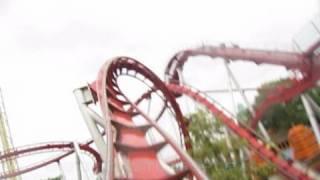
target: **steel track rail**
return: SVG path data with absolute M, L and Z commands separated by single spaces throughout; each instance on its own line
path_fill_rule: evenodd
M 302 79 L 291 79 L 292 83 L 290 87 L 280 85 L 274 92 L 270 91 L 266 96 L 265 100 L 254 108 L 255 115 L 251 120 L 251 127 L 256 128 L 258 122 L 262 117 L 268 108 L 277 103 L 288 101 L 316 85 L 320 78 L 319 68 L 320 70 L 320 56 L 315 56 L 309 52 L 308 54 L 304 53 L 283 52 L 279 51 L 272 51 L 249 49 L 245 49 L 237 47 L 215 46 L 204 46 L 199 48 L 184 50 L 177 53 L 170 59 L 165 71 L 165 80 L 169 83 L 182 84 L 180 74 L 178 73 L 182 72 L 184 64 L 188 61 L 190 57 L 199 56 L 207 56 L 213 58 L 219 57 L 231 61 L 246 61 L 258 64 L 266 64 L 282 66 L 290 70 L 299 71 L 302 75 Z
M 195 101 L 204 106 L 215 116 L 220 120 L 231 130 L 237 135 L 242 138 L 246 140 L 251 148 L 258 153 L 261 157 L 270 162 L 274 164 L 278 169 L 283 174 L 291 179 L 312 179 L 308 175 L 295 167 L 291 164 L 284 160 L 280 158 L 273 152 L 267 148 L 266 144 L 258 140 L 255 135 L 250 132 L 250 130 L 243 126 L 237 124 L 233 121 L 231 116 L 226 114 L 223 109 L 218 107 L 207 99 L 205 95 L 202 94 L 198 91 L 196 91 L 186 86 L 173 84 L 168 84 L 167 86 L 172 92 L 186 95 L 191 98 Z
M 14 177 L 22 174 L 27 173 L 46 166 L 55 162 L 57 162 L 73 153 L 74 152 L 73 147 L 73 143 L 71 142 L 59 142 L 55 143 L 51 142 L 49 143 L 45 143 L 33 145 L 26 146 L 19 148 L 15 148 L 8 151 L 7 153 L 0 155 L 0 160 L 9 158 L 14 157 L 19 157 L 37 154 L 47 152 L 55 152 L 59 151 L 62 152 L 66 152 L 61 155 L 56 156 L 52 158 L 47 159 L 41 162 L 33 164 L 23 168 L 20 168 L 19 171 L 10 173 L 5 173 L 7 172 L 0 173 L 0 179 L 2 179 Z M 90 140 L 89 142 L 84 144 L 80 144 L 80 149 L 84 152 L 94 158 L 94 172 L 101 172 L 102 168 L 102 161 L 100 155 L 92 148 L 88 145 L 92 142 Z
M 150 118 L 147 114 L 140 109 L 138 103 L 142 97 L 136 101 L 132 101 L 123 93 L 118 84 L 117 80 L 120 76 L 127 75 L 138 78 L 152 87 L 150 93 L 159 91 L 169 105 L 166 107 L 171 107 L 175 115 L 176 120 L 180 127 L 184 138 L 188 138 L 188 133 L 185 125 L 184 120 L 178 105 L 173 97 L 163 82 L 145 66 L 133 59 L 128 57 L 117 57 L 106 63 L 101 69 L 98 76 L 98 80 L 94 83 L 92 89 L 96 91 L 104 117 L 107 122 L 106 131 L 110 132 L 108 136 L 109 142 L 113 142 L 108 144 L 108 157 L 111 161 L 106 175 L 107 179 L 180 179 L 184 177 L 195 177 L 198 179 L 206 179 L 206 176 L 186 153 L 172 141 L 155 120 Z M 157 154 L 162 149 L 168 145 L 174 149 L 183 164 L 183 168 L 178 170 L 173 174 L 168 173 L 163 167 Z M 163 137 L 164 141 L 150 144 L 146 140 L 146 133 L 153 127 Z M 122 174 L 115 176 L 113 170 L 114 165 L 113 161 L 120 156 L 124 166 Z M 142 125 L 136 125 L 132 119 L 138 116 L 145 119 L 147 123 Z M 112 134 L 112 127 L 116 128 L 116 134 Z M 141 92 L 142 96 L 148 94 L 148 92 Z M 160 117 L 163 112 L 160 112 Z

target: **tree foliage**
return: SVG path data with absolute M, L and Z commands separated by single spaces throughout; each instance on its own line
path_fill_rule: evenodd
M 189 125 L 189 130 L 191 138 L 192 148 L 189 152 L 194 159 L 198 162 L 207 173 L 211 179 L 228 179 L 232 180 L 241 179 L 247 179 L 241 166 L 240 156 L 238 156 L 240 148 L 244 147 L 245 142 L 235 137 L 230 137 L 230 141 L 232 145 L 232 150 L 228 146 L 226 142 L 226 138 L 224 132 L 221 122 L 211 116 L 211 114 L 204 110 L 199 109 L 196 113 L 190 115 L 191 122 Z M 232 159 L 231 154 L 233 152 L 235 159 Z M 221 158 L 224 157 L 225 159 Z
M 192 147 L 189 151 L 189 153 L 193 158 L 206 172 L 210 179 L 233 180 L 243 180 L 256 179 L 265 179 L 275 172 L 275 167 L 267 163 L 262 166 L 257 166 L 249 161 L 242 161 L 239 155 L 239 152 L 247 147 L 246 141 L 230 134 L 229 138 L 233 148 L 228 147 L 224 130 L 225 126 L 218 119 L 214 117 L 208 112 L 202 109 L 198 109 L 195 113 L 189 115 L 188 119 L 191 121 L 188 126 Z
M 246 171 L 243 170 L 243 164 L 237 156 L 232 159 L 231 154 L 239 154 L 239 149 L 246 147 L 246 142 L 233 136 L 230 136 L 230 142 L 232 145 L 232 149 L 228 148 L 223 124 L 208 112 L 202 109 L 200 109 L 194 113 L 189 115 L 188 119 L 191 119 L 188 129 L 189 130 L 192 148 L 189 152 L 192 157 L 198 162 L 207 173 L 211 179 L 225 179 L 229 180 L 250 179 L 253 177 L 260 179 L 266 179 L 275 172 L 275 167 L 269 164 L 266 164 L 262 166 L 250 166 L 249 161 L 244 163 Z M 308 119 L 300 97 L 296 97 L 289 102 L 277 104 L 271 107 L 265 114 L 261 120 L 267 129 L 272 129 L 276 131 L 286 131 L 294 124 L 308 124 Z M 280 84 L 283 86 L 291 86 L 290 81 L 281 78 L 280 80 L 267 83 L 261 86 L 258 91 L 258 95 L 255 100 L 255 106 L 262 102 L 266 96 L 267 93 L 274 90 Z M 242 106 L 238 106 L 239 111 L 237 117 L 240 121 L 245 122 L 249 119 L 250 115 L 248 109 Z M 320 105 L 320 88 L 314 88 L 306 92 L 309 95 Z
M 273 105 L 272 107 L 268 109 L 262 118 L 262 122 L 267 129 L 278 131 L 286 131 L 295 124 L 309 124 L 308 118 L 305 109 L 299 95 L 288 102 Z M 255 100 L 254 106 L 256 106 L 264 100 L 266 96 L 266 94 L 272 91 L 280 85 L 283 86 L 289 86 L 292 84 L 286 79 L 280 79 L 280 80 L 269 82 L 264 84 L 259 88 L 258 93 L 259 93 Z M 305 92 L 310 96 L 319 104 L 320 102 L 320 88 L 318 87 L 312 89 Z

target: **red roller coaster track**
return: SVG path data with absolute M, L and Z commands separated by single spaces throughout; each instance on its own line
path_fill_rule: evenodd
M 299 71 L 303 78 L 291 79 L 291 86 L 280 86 L 269 93 L 264 101 L 255 108 L 255 114 L 251 121 L 254 128 L 258 121 L 269 107 L 276 103 L 287 101 L 315 85 L 320 76 L 320 56 L 312 54 L 311 50 L 306 53 L 277 52 L 248 49 L 241 49 L 237 47 L 202 47 L 197 49 L 178 52 L 170 61 L 166 70 L 166 80 L 170 83 L 167 87 L 152 71 L 132 58 L 126 57 L 117 57 L 106 63 L 101 68 L 96 81 L 89 86 L 100 105 L 103 115 L 104 127 L 106 139 L 106 159 L 102 160 L 101 155 L 88 145 L 91 143 L 80 144 L 80 148 L 93 156 L 95 160 L 95 171 L 101 172 L 103 162 L 107 179 L 180 179 L 184 177 L 202 179 L 208 178 L 187 154 L 184 150 L 191 147 L 188 140 L 189 135 L 181 112 L 173 94 L 177 95 L 184 94 L 189 96 L 209 109 L 215 116 L 219 117 L 225 125 L 240 137 L 248 141 L 250 148 L 257 152 L 260 156 L 271 162 L 285 175 L 293 179 L 310 179 L 306 174 L 289 163 L 281 159 L 271 151 L 246 127 L 234 123 L 231 117 L 200 93 L 192 90 L 181 83 L 179 74 L 189 57 L 203 55 L 215 58 L 220 57 L 231 61 L 238 60 L 248 61 L 260 64 L 264 63 L 283 66 L 289 69 Z M 74 152 L 72 143 L 52 143 L 24 148 L 18 148 L 0 156 L 0 159 L 15 156 L 19 156 L 46 151 L 58 150 L 67 152 L 61 155 L 22 169 L 18 172 L 10 174 L 0 174 L 0 178 L 6 178 L 32 171 L 58 161 Z M 179 147 L 161 127 L 157 122 L 166 109 L 170 109 L 178 125 L 183 146 Z M 141 92 L 141 97 L 132 101 L 119 85 L 118 80 L 120 76 L 128 76 L 136 79 L 145 84 L 149 89 L 145 92 Z M 152 94 L 157 94 L 163 101 L 164 106 L 155 118 L 151 118 L 147 112 L 138 104 L 147 99 Z M 158 153 L 165 147 L 170 147 L 177 155 L 181 166 L 172 167 L 170 163 L 166 163 L 164 159 L 159 158 Z M 151 143 L 147 141 L 146 134 L 152 129 L 157 131 L 163 139 L 159 142 Z M 144 120 L 145 124 L 136 124 L 134 119 L 138 117 Z M 117 161 L 118 156 L 123 160 L 122 164 Z M 115 170 L 115 166 L 120 166 L 120 170 Z M 165 167 L 169 167 L 172 171 L 168 171 Z
M 6 159 L 14 156 L 17 157 L 28 156 L 41 153 L 48 152 L 52 152 L 54 151 L 65 152 L 61 155 L 59 155 L 55 157 L 47 159 L 41 162 L 33 164 L 23 168 L 20 168 L 19 171 L 11 173 L 6 173 L 4 172 L 0 174 L 0 179 L 10 178 L 13 177 L 26 173 L 30 172 L 56 162 L 57 162 L 73 153 L 74 151 L 73 143 L 71 142 L 59 142 L 55 143 L 49 142 L 51 143 L 46 143 L 34 145 L 26 146 L 18 148 L 13 149 L 6 153 L 7 154 L 0 155 L 0 159 Z M 102 161 L 100 155 L 92 148 L 88 145 L 92 142 L 88 142 L 90 143 L 83 144 L 79 144 L 80 149 L 85 152 L 89 155 L 93 157 L 95 164 L 93 170 L 95 173 L 101 172 L 102 168 Z
M 147 68 L 133 59 L 128 57 L 118 57 L 106 63 L 99 72 L 98 80 L 93 88 L 97 90 L 98 97 L 105 119 L 110 119 L 105 130 L 111 132 L 111 124 L 115 127 L 117 132 L 114 144 L 109 144 L 108 151 L 109 166 L 107 170 L 107 179 L 119 178 L 140 179 L 180 179 L 183 177 L 190 176 L 190 174 L 198 179 L 206 179 L 206 177 L 198 167 L 192 160 L 169 136 L 157 123 L 155 119 L 151 119 L 146 113 L 141 110 L 138 104 L 132 102 L 122 91 L 118 85 L 117 78 L 122 75 L 132 76 L 144 82 L 148 82 L 151 92 L 155 89 L 161 93 L 168 107 L 172 108 L 183 134 L 187 137 L 187 133 L 179 107 L 174 98 L 161 80 Z M 157 155 L 160 150 L 166 146 L 168 145 L 176 152 L 184 166 L 174 174 L 170 174 L 164 170 Z M 125 177 L 114 177 L 112 163 L 115 158 L 115 154 L 121 155 L 125 160 L 129 167 L 125 173 Z M 163 141 L 151 144 L 146 141 L 146 133 L 150 128 L 154 128 L 163 138 Z M 146 120 L 147 123 L 143 125 L 136 125 L 132 119 L 139 116 Z M 113 139 L 114 134 L 110 133 L 108 138 Z M 149 94 L 148 93 L 142 92 L 142 94 Z
M 184 64 L 190 57 L 197 56 L 208 56 L 214 58 L 220 57 L 221 58 L 232 61 L 247 61 L 259 64 L 267 64 L 285 66 L 287 69 L 299 71 L 302 75 L 302 79 L 291 79 L 291 86 L 283 85 L 277 87 L 274 91 L 270 91 L 266 96 L 265 100 L 256 107 L 255 108 L 255 114 L 251 121 L 252 128 L 255 128 L 258 122 L 269 107 L 277 103 L 284 102 L 289 100 L 299 95 L 308 89 L 315 86 L 320 77 L 320 55 L 316 55 L 312 54 L 315 47 L 311 47 L 306 53 L 297 53 L 289 52 L 271 51 L 248 49 L 244 49 L 237 47 L 228 47 L 222 46 L 218 47 L 208 46 L 205 46 L 195 49 L 181 51 L 171 58 L 167 66 L 165 73 L 165 78 L 167 82 L 181 84 L 179 74 L 183 69 Z
M 276 165 L 276 166 L 283 174 L 291 179 L 309 179 L 309 177 L 303 172 L 297 169 L 287 162 L 281 159 L 264 144 L 260 141 L 259 141 L 255 135 L 251 133 L 250 129 L 246 128 L 245 126 L 237 125 L 233 119 L 231 115 L 226 114 L 222 107 L 219 107 L 214 104 L 203 94 L 188 87 L 174 84 L 168 84 L 168 88 L 175 93 L 185 94 L 193 99 L 197 102 L 203 105 L 214 115 L 220 119 L 223 123 L 225 125 L 240 137 L 244 139 L 248 142 L 250 147 L 260 155 L 260 156 Z

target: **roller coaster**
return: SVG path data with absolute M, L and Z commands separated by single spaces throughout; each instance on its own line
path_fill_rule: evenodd
M 190 135 L 187 129 L 187 123 L 178 103 L 177 99 L 187 97 L 206 108 L 213 116 L 218 118 L 234 135 L 246 141 L 248 145 L 248 149 L 257 153 L 260 157 L 274 165 L 282 175 L 290 179 L 319 179 L 317 170 L 309 170 L 298 162 L 287 161 L 276 152 L 269 148 L 270 138 L 260 122 L 263 116 L 272 105 L 289 101 L 294 98 L 301 95 L 306 91 L 319 85 L 320 79 L 320 55 L 317 51 L 320 45 L 320 41 L 314 44 L 308 49 L 300 53 L 251 49 L 223 45 L 215 46 L 202 46 L 198 48 L 184 50 L 177 53 L 170 59 L 165 71 L 164 82 L 148 68 L 133 58 L 123 56 L 114 58 L 106 62 L 101 68 L 95 81 L 85 86 L 74 90 L 74 94 L 77 100 L 80 110 L 91 135 L 92 140 L 81 143 L 65 142 L 45 143 L 12 149 L 0 156 L 1 161 L 14 157 L 18 158 L 45 152 L 58 151 L 62 154 L 26 167 L 21 167 L 17 172 L 0 172 L 0 179 L 10 178 L 39 169 L 53 163 L 63 161 L 63 159 L 71 154 L 76 153 L 81 157 L 80 152 L 84 152 L 91 157 L 94 163 L 92 170 L 99 179 L 208 179 L 207 175 L 188 154 L 187 150 L 191 148 Z M 210 57 L 213 61 L 221 58 L 226 66 L 235 61 L 242 61 L 255 64 L 258 66 L 273 65 L 285 68 L 293 74 L 290 78 L 290 85 L 280 85 L 269 91 L 263 101 L 257 106 L 249 108 L 251 113 L 250 126 L 244 124 L 218 102 L 210 98 L 207 93 L 186 83 L 183 77 L 184 65 L 195 56 Z M 243 89 L 235 82 L 235 77 L 231 76 L 240 92 L 248 104 Z M 209 82 L 211 77 L 198 77 Z M 141 88 L 131 87 L 140 83 Z M 258 127 L 262 135 L 257 134 Z

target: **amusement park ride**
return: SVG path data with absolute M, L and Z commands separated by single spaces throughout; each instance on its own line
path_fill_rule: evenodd
M 74 142 L 52 143 L 46 143 L 11 149 L 1 152 L 0 157 L 1 162 L 16 162 L 16 158 L 51 151 L 60 151 L 65 153 L 42 162 L 25 167 L 18 167 L 16 163 L 11 169 L 4 169 L 0 174 L 0 179 L 12 178 L 43 167 L 53 163 L 58 163 L 71 154 L 75 153 L 77 157 L 78 176 L 81 180 L 81 167 L 84 163 L 81 158 L 83 152 L 93 158 L 95 178 L 106 179 L 209 179 L 203 171 L 186 152 L 191 146 L 185 118 L 176 99 L 188 97 L 204 107 L 224 124 L 232 135 L 244 139 L 248 145 L 247 149 L 256 153 L 264 160 L 273 164 L 283 176 L 292 179 L 320 179 L 317 169 L 310 169 L 297 160 L 288 161 L 283 158 L 280 153 L 270 149 L 271 140 L 267 132 L 259 121 L 271 106 L 278 103 L 286 102 L 298 96 L 302 97 L 314 133 L 319 145 L 320 142 L 319 126 L 314 114 L 320 109 L 309 96 L 303 95 L 306 90 L 319 86 L 320 78 L 320 54 L 318 49 L 320 45 L 320 37 L 306 49 L 299 53 L 293 52 L 273 51 L 241 48 L 237 46 L 204 46 L 197 48 L 180 51 L 171 58 L 165 70 L 165 81 L 163 81 L 145 66 L 134 59 L 129 57 L 116 57 L 106 62 L 101 68 L 95 81 L 74 91 L 80 110 L 91 135 L 92 140 L 78 144 Z M 251 113 L 250 127 L 245 125 L 217 101 L 213 101 L 205 92 L 192 87 L 184 82 L 183 74 L 184 66 L 194 56 L 206 56 L 215 60 L 219 58 L 223 60 L 230 78 L 233 83 L 242 96 Z M 258 106 L 252 107 L 249 103 L 243 89 L 241 88 L 232 72 L 228 67 L 229 63 L 235 61 L 244 61 L 261 66 L 266 64 L 284 67 L 292 73 L 290 86 L 286 85 L 279 85 L 267 94 L 264 100 Z M 125 85 L 129 80 L 144 87 L 139 89 L 131 88 Z M 319 19 L 311 24 L 320 36 L 320 23 Z M 174 138 L 167 126 L 173 126 L 180 136 Z M 153 98 L 156 103 L 152 111 L 150 105 Z M 129 91 L 135 91 L 136 96 L 130 95 Z M 164 114 L 171 114 L 170 118 Z M 256 132 L 257 127 L 261 135 Z M 100 110 L 96 107 L 100 106 Z

